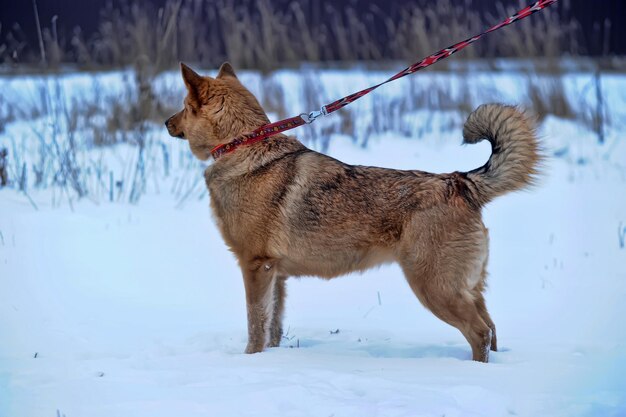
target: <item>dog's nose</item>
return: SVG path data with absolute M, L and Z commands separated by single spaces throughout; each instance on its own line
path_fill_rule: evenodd
M 164 123 L 167 128 L 168 124 L 168 123 L 170 119 L 168 118 Z

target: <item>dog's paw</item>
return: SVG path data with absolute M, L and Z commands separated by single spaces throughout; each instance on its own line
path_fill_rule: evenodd
M 269 348 L 273 348 L 281 346 L 280 345 L 280 339 L 276 340 L 272 340 L 268 343 L 267 347 Z
M 283 329 L 279 327 L 275 327 L 270 330 L 270 338 L 267 347 L 271 348 L 278 347 L 279 347 L 283 336 L 282 330 Z
M 263 351 L 263 346 L 261 346 L 254 344 L 248 343 L 247 347 L 246 345 L 245 353 L 247 354 L 251 354 L 258 353 Z

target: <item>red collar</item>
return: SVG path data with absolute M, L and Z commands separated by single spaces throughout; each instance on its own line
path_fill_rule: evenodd
M 273 123 L 264 125 L 249 133 L 242 134 L 226 144 L 222 144 L 215 147 L 211 150 L 211 154 L 215 160 L 227 153 L 229 153 L 244 145 L 249 145 L 263 140 L 269 137 L 304 124 L 308 122 L 300 115 Z

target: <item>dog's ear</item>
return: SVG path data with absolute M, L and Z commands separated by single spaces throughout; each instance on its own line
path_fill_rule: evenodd
M 229 62 L 224 62 L 221 66 L 219 70 L 218 74 L 216 78 L 220 78 L 229 77 L 237 78 L 237 77 L 234 70 L 232 66 Z
M 182 76 L 186 86 L 190 93 L 196 92 L 204 80 L 203 78 L 187 65 L 181 62 L 180 64 Z
M 203 77 L 196 73 L 195 71 L 185 64 L 181 62 L 180 64 L 182 76 L 183 79 L 188 91 L 188 96 L 191 100 L 194 105 L 199 105 L 200 101 L 200 95 L 199 94 L 200 88 L 206 81 Z

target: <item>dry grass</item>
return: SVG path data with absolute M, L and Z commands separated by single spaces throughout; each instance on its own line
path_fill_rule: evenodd
M 85 68 L 120 67 L 136 66 L 139 59 L 155 73 L 174 66 L 180 59 L 213 68 L 228 59 L 237 67 L 268 70 L 304 62 L 400 60 L 413 61 L 478 32 L 511 14 L 526 3 L 520 2 L 518 7 L 497 6 L 497 16 L 477 13 L 476 0 L 455 1 L 445 0 L 429 3 L 425 6 L 410 2 L 402 3 L 395 12 L 384 12 L 374 6 L 358 10 L 341 2 L 317 11 L 315 17 L 305 10 L 315 9 L 305 1 L 293 1 L 285 7 L 268 0 L 244 2 L 233 0 L 168 0 L 163 8 L 157 8 L 148 2 L 120 2 L 103 8 L 97 32 L 87 39 L 78 27 L 70 34 L 57 34 L 57 19 L 41 23 L 46 67 L 55 68 L 64 63 L 73 63 Z M 552 57 L 564 55 L 576 55 L 584 51 L 577 22 L 560 20 L 555 8 L 549 8 L 534 16 L 507 28 L 507 36 L 488 36 L 479 43 L 459 53 L 459 57 Z M 26 45 L 20 28 L 0 28 L 0 63 L 38 63 L 42 56 L 33 45 Z
M 528 85 L 528 95 L 533 111 L 538 117 L 541 120 L 550 114 L 566 119 L 576 119 L 576 114 L 565 93 L 562 79 L 559 77 L 548 77 L 540 79 L 534 76 L 529 76 Z

